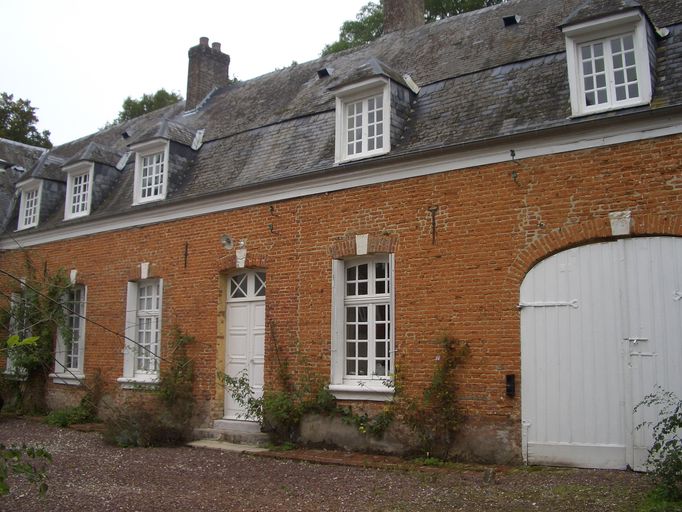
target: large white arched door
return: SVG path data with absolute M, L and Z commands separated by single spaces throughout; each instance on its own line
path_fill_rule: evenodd
M 245 372 L 256 397 L 262 397 L 264 378 L 265 299 L 266 289 L 265 272 L 248 270 L 237 274 L 230 277 L 228 285 L 228 296 L 226 312 L 226 364 L 225 373 L 232 377 L 236 377 Z M 251 420 L 246 417 L 243 409 L 227 391 L 225 395 L 224 414 L 225 419 Z
M 521 286 L 522 415 L 524 458 L 530 463 L 568 465 L 586 467 L 644 469 L 651 438 L 650 429 L 636 429 L 639 424 L 656 416 L 651 410 L 643 409 L 634 414 L 633 407 L 658 386 L 682 396 L 682 238 L 666 237 L 643 237 L 588 245 L 561 252 L 542 261 L 529 272 Z

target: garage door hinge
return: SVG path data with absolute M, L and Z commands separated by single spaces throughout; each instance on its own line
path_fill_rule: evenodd
M 682 292 L 680 291 L 675 291 L 673 295 L 673 300 L 677 301 L 682 300 Z
M 552 301 L 540 302 L 523 302 L 519 303 L 518 308 L 520 310 L 527 307 L 563 307 L 568 306 L 577 309 L 579 306 L 578 300 L 574 300 L 568 301 L 558 301 L 550 302 Z

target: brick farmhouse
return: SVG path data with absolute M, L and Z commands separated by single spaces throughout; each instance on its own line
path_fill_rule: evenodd
M 394 395 L 390 381 L 398 368 L 401 389 L 417 397 L 431 381 L 446 335 L 468 345 L 469 353 L 456 370 L 454 399 L 465 418 L 452 451 L 467 459 L 642 469 L 649 437 L 635 427 L 644 417 L 632 409 L 656 385 L 682 393 L 682 3 L 675 0 L 514 0 L 424 25 L 422 2 L 385 1 L 385 35 L 369 44 L 244 81 L 229 80 L 229 56 L 206 38 L 189 50 L 187 100 L 48 150 L 0 140 L 0 280 L 5 310 L 21 291 L 20 282 L 26 253 L 50 270 L 64 269 L 75 284 L 71 299 L 94 324 L 74 316 L 79 337 L 67 350 L 55 339 L 56 361 L 46 389 L 50 407 L 77 403 L 94 371 L 101 371 L 107 400 L 117 404 L 150 396 L 168 353 L 170 329 L 176 327 L 196 338 L 188 351 L 195 365 L 196 426 L 244 422 L 239 406 L 216 380 L 216 372 L 246 373 L 256 392 L 277 388 L 282 357 L 294 379 L 321 378 L 340 403 L 375 415 Z M 400 443 L 351 440 L 342 426 L 320 418 L 302 425 L 303 440 L 401 452 Z

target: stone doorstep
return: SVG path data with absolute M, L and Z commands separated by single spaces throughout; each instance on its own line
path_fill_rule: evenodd
M 195 429 L 193 433 L 195 440 L 201 440 L 208 439 L 235 444 L 258 446 L 266 446 L 269 442 L 269 435 L 260 432 L 260 425 L 255 422 L 250 422 L 234 420 L 216 420 L 212 428 L 201 428 Z
M 267 449 L 262 447 L 244 444 L 232 443 L 215 439 L 202 439 L 188 443 L 188 446 L 212 449 L 242 453 L 255 453 L 267 451 Z

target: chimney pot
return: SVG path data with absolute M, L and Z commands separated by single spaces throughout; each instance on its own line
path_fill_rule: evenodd
M 219 52 L 221 49 L 221 43 L 217 42 L 213 42 L 212 45 L 212 49 Z
M 209 38 L 207 37 L 200 37 L 200 41 L 199 41 L 201 46 L 208 46 L 209 40 Z

